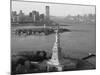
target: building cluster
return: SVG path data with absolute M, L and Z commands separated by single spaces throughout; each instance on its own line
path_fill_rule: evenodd
M 50 7 L 49 6 L 45 6 L 45 15 L 43 14 L 41 14 L 37 11 L 28 12 L 30 13 L 27 15 L 25 15 L 21 9 L 19 13 L 15 12 L 17 11 L 12 11 L 11 14 L 11 22 L 14 23 L 43 23 L 50 24 L 51 20 L 50 22 Z M 66 16 L 63 20 L 63 22 L 72 23 L 89 23 L 93 24 L 96 23 L 96 14 L 89 14 L 85 15 L 87 14 L 83 15 L 84 16 L 77 14 L 79 15 L 74 16 L 70 15 Z M 55 19 L 52 20 L 55 21 Z
M 46 8 L 45 11 L 46 11 L 44 16 L 44 14 L 39 14 L 39 12 L 37 11 L 28 12 L 30 13 L 27 15 L 25 15 L 21 9 L 19 13 L 18 12 L 18 15 L 16 11 L 12 11 L 11 14 L 11 22 L 14 23 L 32 23 L 36 22 L 34 23 L 40 22 L 44 23 L 45 21 L 49 21 L 50 20 L 49 17 L 49 6 L 44 7 Z
M 73 16 L 69 15 L 66 17 L 66 21 L 70 22 L 79 23 L 95 23 L 96 21 L 96 14 L 86 14 L 88 15 L 84 14 L 86 15 L 79 15 Z
M 18 12 L 18 15 L 16 11 L 12 11 L 11 16 L 11 22 L 14 23 L 26 23 L 39 22 L 43 22 L 44 20 L 44 16 L 45 18 L 44 14 L 39 14 L 39 12 L 35 11 L 30 12 L 28 15 L 25 15 L 21 9 L 19 13 Z

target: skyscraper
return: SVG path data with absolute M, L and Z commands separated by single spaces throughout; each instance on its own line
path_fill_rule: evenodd
M 49 6 L 46 6 L 46 19 L 48 22 L 50 18 L 48 17 L 50 16 L 49 9 L 50 9 Z
M 12 11 L 11 14 L 11 21 L 13 22 L 17 22 L 17 12 L 16 11 Z
M 23 11 L 21 9 L 18 15 L 18 22 L 24 22 L 24 16 L 25 18 Z

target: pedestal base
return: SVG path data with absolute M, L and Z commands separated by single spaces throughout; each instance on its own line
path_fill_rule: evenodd
M 51 67 L 52 68 L 57 71 L 62 71 L 62 64 L 61 66 L 59 62 L 56 62 L 48 61 L 47 64 L 48 65 L 47 68 L 49 72 Z

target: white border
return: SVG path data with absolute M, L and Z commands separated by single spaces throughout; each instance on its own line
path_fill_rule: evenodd
M 0 35 L 1 33 L 0 38 L 0 48 L 1 46 L 0 51 L 0 60 L 1 58 L 0 65 L 0 75 L 10 75 L 10 64 L 9 66 L 10 62 L 10 0 L 1 0 L 0 3 L 0 10 L 1 8 L 0 15 Z M 97 18 L 96 31 L 97 34 L 96 39 L 97 41 L 96 42 L 97 48 L 96 46 L 97 58 L 97 68 L 96 70 L 92 70 L 78 71 L 70 71 L 66 72 L 46 73 L 40 73 L 42 74 L 38 73 L 37 75 L 45 75 L 43 74 L 47 75 L 51 75 L 50 74 L 54 75 L 58 74 L 59 75 L 63 74 L 64 75 L 68 74 L 66 75 L 76 75 L 74 74 L 78 75 L 82 74 L 80 75 L 86 75 L 84 74 L 89 75 L 99 75 L 100 64 L 99 55 L 100 55 L 99 52 L 100 54 L 99 46 L 100 38 L 99 33 L 100 35 L 99 31 L 100 33 L 100 24 L 99 20 L 100 14 L 100 4 L 99 0 L 23 0 L 26 1 L 38 1 L 49 2 L 64 3 L 79 4 L 92 5 L 96 5 L 96 10 L 97 14 L 96 12 L 97 17 L 96 20 Z

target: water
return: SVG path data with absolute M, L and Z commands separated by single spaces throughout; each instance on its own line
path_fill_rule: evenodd
M 60 45 L 61 43 L 62 51 L 66 54 L 64 55 L 69 55 L 73 57 L 79 57 L 77 58 L 81 57 L 80 58 L 85 56 L 88 55 L 89 51 L 90 52 L 95 54 L 96 53 L 95 38 L 95 25 L 74 25 L 70 26 L 64 26 L 67 28 L 73 31 L 69 32 L 65 32 L 60 34 Z M 46 36 L 34 36 L 36 35 L 30 36 L 25 37 L 21 36 L 22 37 L 16 36 L 12 34 L 11 39 L 11 50 L 12 54 L 16 53 L 20 51 L 30 51 L 39 50 L 43 50 L 52 51 L 52 48 L 54 44 L 55 40 L 55 34 L 53 34 Z M 16 28 L 14 27 L 12 27 L 12 30 Z

